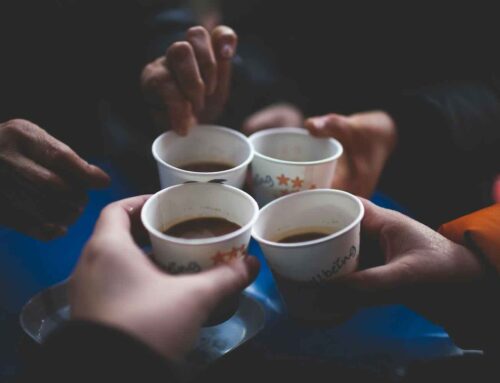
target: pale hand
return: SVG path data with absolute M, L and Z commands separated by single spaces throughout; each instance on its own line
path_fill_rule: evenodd
M 138 246 L 135 241 L 145 237 L 146 233 L 140 222 L 140 209 L 149 196 L 140 196 L 113 203 L 103 210 L 96 224 L 94 232 L 86 246 L 70 281 L 71 318 L 99 322 L 122 330 L 142 341 L 171 361 L 181 360 L 195 340 L 202 325 L 216 306 L 226 298 L 242 291 L 258 274 L 259 264 L 256 258 L 250 256 L 195 274 L 180 276 L 169 275 L 158 269 Z

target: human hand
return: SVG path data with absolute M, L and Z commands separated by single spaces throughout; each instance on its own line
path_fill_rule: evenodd
M 2 186 L 0 190 L 0 224 L 10 227 L 41 240 L 48 240 L 64 234 L 68 226 L 76 220 L 82 212 L 87 200 L 86 189 L 108 186 L 109 176 L 99 168 L 89 164 L 66 145 L 53 137 L 36 125 L 26 120 L 15 119 L 0 124 L 0 178 Z
M 262 109 L 253 114 L 246 119 L 243 124 L 242 130 L 247 136 L 260 130 L 278 127 L 298 127 L 303 126 L 304 118 L 300 110 L 296 107 L 290 104 L 284 103 L 277 103 Z
M 136 337 L 169 359 L 179 361 L 192 345 L 202 325 L 216 306 L 226 298 L 244 289 L 257 276 L 259 265 L 257 259 L 250 256 L 196 274 L 171 276 L 163 272 L 153 264 L 135 242 L 148 236 L 140 222 L 140 209 L 149 196 L 140 196 L 116 202 L 106 207 L 102 212 L 96 224 L 94 232 L 87 244 L 71 279 L 70 290 L 71 318 L 95 321 L 119 328 Z
M 223 110 L 229 94 L 231 77 L 232 61 L 236 51 L 237 41 L 237 36 L 231 28 L 224 26 L 218 26 L 210 33 L 204 28 L 200 26 L 190 28 L 187 32 L 186 41 L 176 42 L 169 47 L 165 55 L 148 64 L 144 69 L 141 76 L 141 86 L 147 102 L 153 107 L 153 118 L 156 124 L 162 130 L 170 128 L 183 135 L 187 134 L 189 128 L 197 122 L 213 122 Z
M 438 323 L 445 322 L 458 310 L 465 312 L 471 308 L 474 303 L 464 304 L 463 296 L 472 297 L 480 288 L 485 276 L 485 267 L 478 256 L 466 248 L 451 241 L 424 225 L 395 211 L 381 208 L 364 199 L 365 213 L 361 228 L 363 235 L 360 253 L 360 263 L 371 264 L 371 267 L 338 278 L 332 282 L 328 294 L 345 295 L 347 304 L 358 306 L 381 304 L 404 304 Z
M 320 137 L 333 137 L 340 141 L 344 149 L 344 154 L 339 158 L 332 187 L 350 192 L 368 199 L 374 191 L 386 163 L 396 145 L 397 137 L 396 125 L 392 119 L 387 113 L 380 111 L 370 111 L 347 116 L 332 114 L 307 119 L 305 125 L 312 135 Z

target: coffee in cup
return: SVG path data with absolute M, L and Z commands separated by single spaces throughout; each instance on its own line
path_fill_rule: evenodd
M 190 129 L 188 135 L 182 137 L 173 131 L 165 132 L 155 140 L 152 146 L 152 153 L 157 163 L 161 187 L 163 188 L 187 182 L 208 182 L 214 180 L 219 180 L 229 185 L 242 188 L 245 182 L 248 167 L 253 158 L 253 150 L 248 138 L 241 133 L 228 128 L 212 125 L 198 125 Z

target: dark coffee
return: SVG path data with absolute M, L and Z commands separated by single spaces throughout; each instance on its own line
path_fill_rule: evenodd
M 278 242 L 283 243 L 293 243 L 311 241 L 317 239 L 322 238 L 329 235 L 329 233 L 313 232 L 308 232 L 304 233 L 287 236 L 279 240 Z
M 228 163 L 212 161 L 202 161 L 198 162 L 195 162 L 179 166 L 179 168 L 187 171 L 198 172 L 217 172 L 227 170 L 235 167 L 235 165 Z
M 175 237 L 189 239 L 195 239 L 210 238 L 224 235 L 240 229 L 241 226 L 223 218 L 217 217 L 201 217 L 183 221 L 172 226 L 163 231 L 166 234 Z
M 331 228 L 315 227 L 317 228 L 308 228 L 296 229 L 290 232 L 281 235 L 276 241 L 282 243 L 294 243 L 310 241 L 325 237 L 331 234 L 335 231 Z

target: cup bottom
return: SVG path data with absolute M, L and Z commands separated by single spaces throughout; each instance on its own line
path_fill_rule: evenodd
M 225 299 L 221 304 L 216 307 L 202 327 L 209 327 L 217 325 L 222 323 L 230 319 L 236 312 L 240 304 L 241 294 L 236 294 Z
M 319 327 L 325 327 L 342 323 L 348 319 L 356 312 L 356 308 L 349 304 L 351 302 L 342 301 L 342 298 L 331 294 L 327 285 L 315 282 L 310 282 L 296 281 L 281 276 L 275 272 L 273 272 L 280 294 L 285 304 L 288 316 L 293 321 L 303 325 Z

